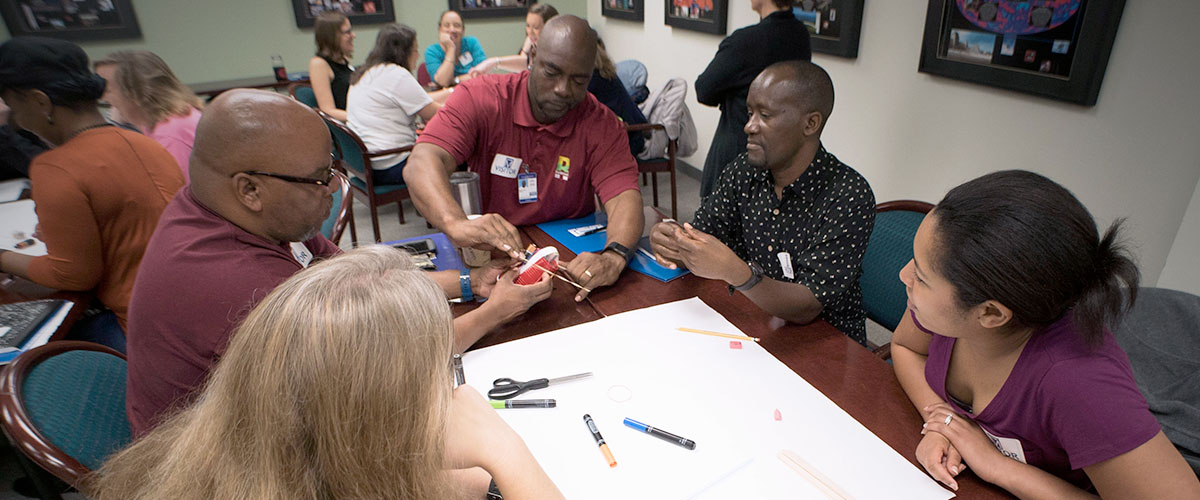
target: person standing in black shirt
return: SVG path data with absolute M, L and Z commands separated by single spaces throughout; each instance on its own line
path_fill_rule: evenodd
M 721 42 L 714 58 L 694 83 L 698 102 L 710 106 L 719 106 L 722 113 L 703 168 L 700 197 L 705 198 L 712 192 L 723 168 L 738 155 L 746 151 L 747 134 L 742 131 L 748 120 L 746 100 L 751 82 L 767 67 L 777 62 L 791 60 L 811 60 L 810 37 L 806 26 L 793 15 L 790 0 L 751 0 L 751 6 L 762 18 L 760 23 L 737 30 Z
M 820 316 L 854 340 L 866 345 L 865 321 L 859 284 L 861 261 L 873 227 L 876 203 L 870 186 L 860 174 L 826 151 L 819 138 L 833 107 L 833 85 L 827 73 L 817 65 L 802 61 L 786 61 L 769 66 L 751 85 L 747 101 L 750 117 L 744 128 L 748 136 L 748 149 L 725 168 L 717 187 L 709 197 L 703 199 L 692 223 L 681 226 L 671 220 L 658 223 L 651 229 L 651 246 L 660 264 L 670 267 L 682 265 L 701 277 L 728 282 L 731 294 L 738 290 L 766 312 L 792 322 L 807 323 Z

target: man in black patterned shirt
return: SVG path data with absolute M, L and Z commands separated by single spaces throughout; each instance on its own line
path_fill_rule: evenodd
M 865 321 L 858 280 L 861 272 L 861 261 L 874 224 L 874 195 L 866 179 L 824 149 L 819 138 L 833 107 L 833 85 L 826 71 L 809 62 L 789 61 L 768 66 L 752 83 L 747 101 L 750 116 L 745 128 L 748 138 L 746 152 L 727 165 L 713 194 L 704 199 L 692 223 L 681 226 L 673 221 L 663 221 L 652 228 L 651 244 L 659 262 L 670 267 L 683 265 L 699 277 L 723 280 L 767 312 L 792 322 L 807 323 L 820 316 L 856 341 L 866 344 Z

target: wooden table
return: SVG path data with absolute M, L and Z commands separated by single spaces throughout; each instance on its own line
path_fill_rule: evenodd
M 67 300 L 75 304 L 67 314 L 61 324 L 52 335 L 49 341 L 63 340 L 73 325 L 80 319 L 90 303 L 92 295 L 87 292 L 73 292 L 50 289 L 24 279 L 0 274 L 0 304 L 4 304 L 49 298 Z
M 807 325 L 792 324 L 768 315 L 741 294 L 730 295 L 725 284 L 689 275 L 664 283 L 633 271 L 626 271 L 613 286 L 594 291 L 583 304 L 575 304 L 573 288 L 556 283 L 553 295 L 510 324 L 484 337 L 474 348 L 483 347 L 575 325 L 601 317 L 697 296 L 748 335 L 762 338 L 761 345 L 899 453 L 919 468 L 915 455 L 922 421 L 900 386 L 889 365 L 821 319 Z M 969 470 L 958 478 L 958 498 L 974 499 L 1013 498 L 1003 490 L 980 480 Z M 520 228 L 525 240 L 541 246 L 554 245 L 560 249 L 560 258 L 568 260 L 576 256 L 537 227 Z M 469 310 L 472 306 L 462 305 L 454 309 L 456 315 Z M 872 480 L 868 471 L 864 471 L 864 480 Z
M 309 79 L 305 78 L 300 80 L 288 81 L 279 81 L 273 76 L 265 76 L 261 77 L 257 77 L 190 84 L 189 86 L 195 94 L 208 97 L 210 99 L 226 91 L 237 88 L 264 89 L 277 89 L 286 88 L 292 83 L 309 83 Z

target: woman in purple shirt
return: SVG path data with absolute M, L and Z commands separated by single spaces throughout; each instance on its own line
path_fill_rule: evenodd
M 923 221 L 914 240 L 914 258 L 899 274 L 907 289 L 909 312 L 894 333 L 892 350 L 896 375 L 925 422 L 915 455 L 932 477 L 957 490 L 956 477 L 969 467 L 983 480 L 999 485 L 1022 499 L 1045 498 L 1200 498 L 1200 482 L 1164 434 L 1138 390 L 1127 358 L 1106 327 L 1127 308 L 1120 289 L 1126 285 L 1134 298 L 1140 273 L 1118 240 L 1119 220 L 1100 237 L 1091 215 L 1069 191 L 1043 176 L 1025 171 L 1003 171 L 984 176 L 952 189 Z

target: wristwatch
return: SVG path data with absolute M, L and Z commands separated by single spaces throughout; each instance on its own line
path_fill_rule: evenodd
M 617 242 L 611 242 L 605 247 L 604 251 L 611 251 L 619 255 L 627 265 L 633 256 L 633 252 L 627 247 Z
M 743 284 L 737 286 L 731 285 L 728 286 L 729 294 L 733 295 L 735 291 L 746 291 L 754 287 L 762 280 L 764 272 L 762 268 L 755 261 L 751 261 L 747 263 L 753 275 Z
M 475 298 L 472 289 L 469 271 L 464 269 L 465 270 L 460 270 L 460 274 L 459 278 L 461 293 L 461 302 L 466 303 L 473 302 Z

